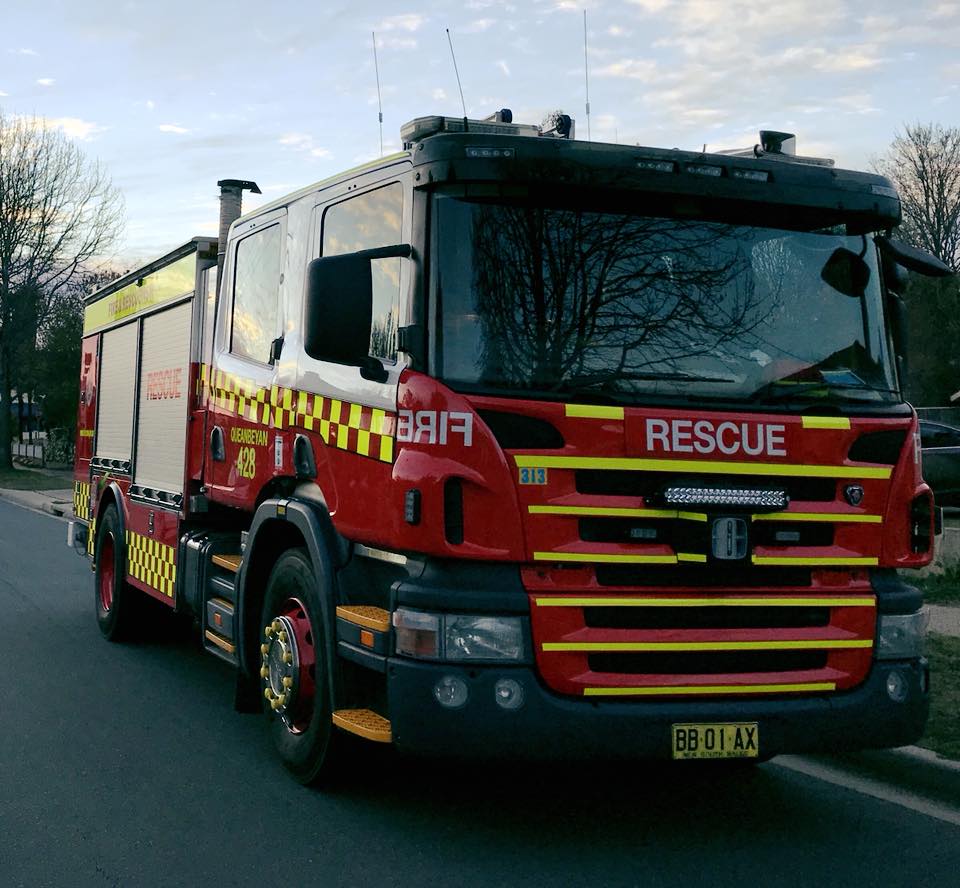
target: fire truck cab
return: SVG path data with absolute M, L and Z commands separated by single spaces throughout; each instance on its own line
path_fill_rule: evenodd
M 135 631 L 144 594 L 195 617 L 206 650 L 236 666 L 238 708 L 267 711 L 278 753 L 303 783 L 332 773 L 348 735 L 429 753 L 762 759 L 783 752 L 903 745 L 921 736 L 928 707 L 922 597 L 896 571 L 929 563 L 934 526 L 933 499 L 921 476 L 916 415 L 900 394 L 898 362 L 904 358 L 900 269 L 938 270 L 889 236 L 901 217 L 898 198 L 887 179 L 794 155 L 788 134 L 768 133 L 748 152 L 715 154 L 578 142 L 567 118 L 551 131 L 512 123 L 507 111 L 483 121 L 425 116 L 403 127 L 404 150 L 234 217 L 247 182 L 224 180 L 220 241 L 200 237 L 91 295 L 86 307 L 72 541 L 93 559 L 97 619 L 107 639 Z

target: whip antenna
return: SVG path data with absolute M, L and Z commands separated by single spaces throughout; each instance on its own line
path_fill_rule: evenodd
M 372 31 L 373 51 L 375 65 L 378 105 L 379 133 L 380 147 L 380 156 L 383 157 L 383 118 L 381 92 L 379 77 L 376 40 L 375 35 Z
M 587 12 L 584 8 L 583 13 L 584 45 L 585 80 L 586 100 L 586 117 L 588 141 L 591 141 L 590 117 L 589 82 L 588 55 L 587 52 Z
M 467 127 L 467 112 L 461 83 L 460 79 L 450 32 L 448 27 L 446 31 L 457 82 L 462 104 L 465 132 Z

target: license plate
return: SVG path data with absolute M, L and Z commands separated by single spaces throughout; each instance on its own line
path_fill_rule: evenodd
M 674 759 L 712 759 L 735 758 L 758 758 L 758 723 L 716 723 L 714 724 L 676 724 L 672 726 L 672 755 Z

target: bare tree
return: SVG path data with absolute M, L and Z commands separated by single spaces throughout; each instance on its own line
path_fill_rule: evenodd
M 875 163 L 876 169 L 895 183 L 902 202 L 903 222 L 900 231 L 902 237 L 915 246 L 931 252 L 956 271 L 960 271 L 960 128 L 918 123 L 905 126 L 903 133 L 897 133 L 886 155 Z
M 42 119 L 6 116 L 0 111 L 0 468 L 11 467 L 9 400 L 13 366 L 18 348 L 27 340 L 34 341 L 47 316 L 97 257 L 110 249 L 120 231 L 123 215 L 122 198 L 99 163 L 88 160 L 80 149 L 59 130 L 48 127 Z

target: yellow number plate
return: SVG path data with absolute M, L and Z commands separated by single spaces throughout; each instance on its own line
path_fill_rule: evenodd
M 672 726 L 672 754 L 674 759 L 758 758 L 758 723 L 717 723 L 715 724 L 676 724 Z

